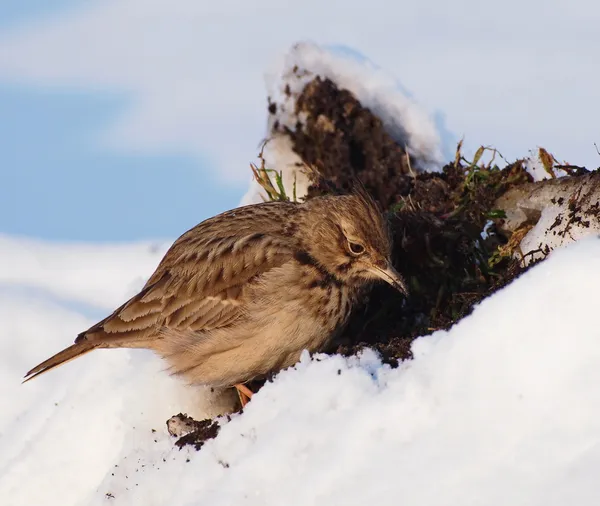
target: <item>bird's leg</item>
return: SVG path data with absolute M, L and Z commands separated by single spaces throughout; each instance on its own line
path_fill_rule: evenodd
M 248 387 L 243 384 L 237 384 L 233 386 L 236 388 L 240 402 L 240 403 L 243 409 L 244 408 L 251 398 L 253 394 L 253 393 Z

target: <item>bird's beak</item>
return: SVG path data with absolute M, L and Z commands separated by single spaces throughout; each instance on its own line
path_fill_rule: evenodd
M 409 293 L 406 283 L 402 277 L 389 263 L 386 269 L 374 265 L 370 267 L 369 271 L 373 274 L 377 276 L 388 283 L 407 297 Z

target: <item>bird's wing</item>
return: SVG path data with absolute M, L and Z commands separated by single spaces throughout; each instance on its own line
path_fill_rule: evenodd
M 132 298 L 109 316 L 78 336 L 76 342 L 87 340 L 102 346 L 150 347 L 159 330 L 164 328 L 196 331 L 211 330 L 229 325 L 244 314 L 247 299 L 245 295 L 249 282 L 258 280 L 262 274 L 291 260 L 294 253 L 294 244 L 288 235 L 269 230 L 258 232 L 250 222 L 247 227 L 238 225 L 236 235 L 221 223 L 217 233 L 211 230 L 211 224 L 210 220 L 202 223 L 179 238 L 169 250 L 141 292 Z

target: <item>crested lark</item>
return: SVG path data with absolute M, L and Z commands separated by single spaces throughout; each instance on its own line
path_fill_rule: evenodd
M 322 348 L 346 321 L 352 308 L 373 280 L 382 279 L 403 292 L 407 292 L 403 279 L 390 264 L 391 245 L 386 222 L 371 198 L 362 189 L 351 195 L 318 197 L 303 203 L 271 202 L 234 209 L 204 221 L 184 234 L 174 243 L 142 290 L 109 316 L 78 335 L 74 344 L 33 368 L 26 376 L 26 381 L 65 362 L 98 348 L 150 348 L 167 360 L 173 373 L 181 375 L 191 383 L 222 387 L 236 386 L 244 405 L 244 396 L 252 394 L 242 383 L 296 363 L 304 349 L 314 352 Z

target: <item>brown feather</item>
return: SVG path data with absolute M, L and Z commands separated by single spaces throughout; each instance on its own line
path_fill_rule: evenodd
M 29 371 L 27 380 L 93 349 L 120 347 L 153 349 L 169 361 L 173 372 L 185 375 L 191 382 L 222 386 L 238 383 L 294 363 L 303 349 L 319 350 L 336 329 L 343 325 L 351 309 L 373 277 L 369 272 L 370 264 L 385 265 L 389 260 L 390 245 L 385 222 L 371 198 L 360 189 L 352 196 L 314 198 L 304 204 L 273 202 L 234 209 L 200 223 L 175 241 L 141 291 L 107 317 L 79 335 L 74 344 Z M 366 244 L 365 258 L 361 260 L 348 253 L 349 236 Z
M 93 350 L 95 348 L 86 342 L 74 344 L 56 354 L 38 365 L 29 371 L 27 373 L 24 378 L 23 383 L 27 382 L 36 377 L 67 362 L 85 354 Z

